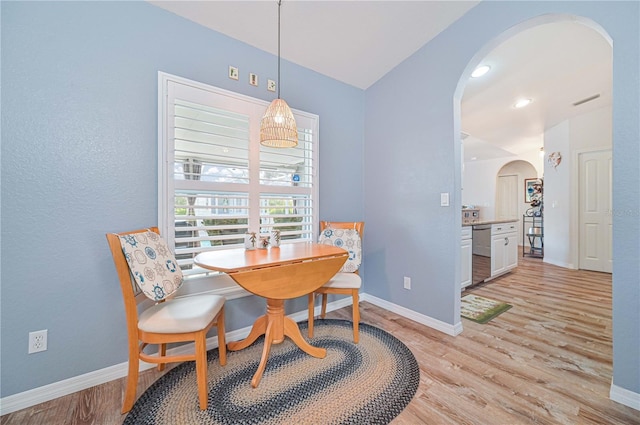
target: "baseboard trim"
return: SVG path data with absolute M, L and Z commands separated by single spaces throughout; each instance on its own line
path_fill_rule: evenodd
M 616 402 L 632 408 L 636 410 L 640 411 L 640 394 L 623 388 L 615 385 L 614 385 L 612 381 L 610 392 L 610 399 Z
M 128 361 L 119 364 L 67 379 L 6 397 L 0 399 L 0 415 L 4 415 L 64 396 L 127 376 Z M 364 293 L 360 295 L 360 299 L 452 336 L 462 333 L 462 322 L 452 325 L 448 324 L 368 294 Z M 610 399 L 624 405 L 640 411 L 640 394 L 612 384 L 610 391 Z M 333 311 L 351 305 L 352 301 L 351 297 L 345 297 L 327 304 L 327 311 Z M 251 325 L 244 328 L 227 333 L 226 338 L 231 341 L 243 339 L 250 333 Z M 303 310 L 287 316 L 299 322 L 307 319 L 307 311 Z M 191 349 L 193 344 L 189 344 L 169 350 L 170 354 L 179 354 L 187 352 Z M 207 339 L 207 349 L 218 348 L 216 336 Z M 144 371 L 156 365 L 142 362 L 139 370 Z M 317 306 L 315 310 L 315 315 L 319 315 L 321 307 Z
M 119 364 L 70 378 L 0 399 L 0 415 L 4 415 L 64 396 L 118 379 L 127 376 L 128 370 L 128 361 Z M 192 343 L 168 350 L 168 354 L 175 355 L 184 354 L 194 350 Z M 249 333 L 250 327 L 225 334 L 227 338 L 241 339 Z M 207 338 L 207 349 L 218 348 L 217 336 Z M 157 365 L 140 361 L 139 371 L 145 371 Z
M 4 415 L 64 396 L 118 379 L 126 377 L 128 372 L 128 361 L 119 364 L 84 374 L 6 397 L 0 399 L 0 415 Z M 251 326 L 226 333 L 226 340 L 231 341 L 241 340 L 249 334 Z M 327 304 L 327 311 L 333 311 L 352 304 L 352 297 L 345 297 Z M 193 351 L 193 344 L 185 344 L 185 345 L 168 350 L 168 354 L 178 355 Z M 287 316 L 298 322 L 307 320 L 307 309 Z M 213 349 L 218 347 L 217 335 L 207 339 L 207 350 Z M 140 362 L 140 372 L 157 366 L 155 364 Z M 320 306 L 316 306 L 315 315 L 320 315 Z
M 564 268 L 575 270 L 578 269 L 572 263 L 568 263 L 560 261 L 557 261 L 553 259 L 546 257 L 543 260 L 543 262 L 549 264 Z
M 127 362 L 105 368 L 36 388 L 0 399 L 0 415 L 4 415 L 70 394 L 126 376 L 127 372 Z M 141 364 L 141 370 L 145 370 L 155 365 L 151 365 L 143 368 Z
M 456 336 L 462 332 L 462 323 L 460 321 L 453 325 L 449 324 L 398 305 L 365 293 L 366 294 L 361 294 L 361 299 L 365 301 L 392 312 L 444 333 L 451 336 Z
M 0 399 L 0 416 L 23 409 L 117 379 L 127 376 L 128 361 L 119 364 L 40 387 Z M 462 322 L 457 322 L 454 326 L 368 294 L 362 293 L 359 299 L 373 304 L 451 336 L 459 335 L 462 331 Z M 332 311 L 352 305 L 352 297 L 343 297 L 327 304 L 327 311 Z M 245 338 L 251 330 L 251 326 L 229 332 L 225 335 L 228 341 L 233 341 Z M 188 344 L 169 350 L 169 354 L 180 354 L 188 352 L 193 349 L 193 344 Z M 298 322 L 307 319 L 307 311 L 303 309 L 287 316 Z M 207 339 L 207 349 L 217 348 L 217 337 L 215 336 Z M 156 365 L 142 362 L 139 369 L 143 371 L 154 367 Z M 320 306 L 316 306 L 314 312 L 316 316 L 320 314 Z M 624 396 L 625 400 L 629 396 Z

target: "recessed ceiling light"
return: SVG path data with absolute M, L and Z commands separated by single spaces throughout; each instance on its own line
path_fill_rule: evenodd
M 483 65 L 478 67 L 472 72 L 471 77 L 473 78 L 477 78 L 482 76 L 486 74 L 491 68 L 491 67 L 487 65 Z
M 515 108 L 520 108 L 524 107 L 528 105 L 532 102 L 532 99 L 519 99 L 514 105 Z

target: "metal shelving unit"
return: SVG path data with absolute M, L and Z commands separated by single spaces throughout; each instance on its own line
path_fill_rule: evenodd
M 544 255 L 544 233 L 543 216 L 533 216 L 523 215 L 523 257 L 526 256 L 542 258 Z M 529 246 L 527 250 L 526 242 L 529 241 Z

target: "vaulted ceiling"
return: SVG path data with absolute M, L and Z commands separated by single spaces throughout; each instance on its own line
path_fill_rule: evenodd
M 490 73 L 467 83 L 462 101 L 462 131 L 468 135 L 465 139 L 465 159 L 483 159 L 522 154 L 540 149 L 544 130 L 573 116 L 611 104 L 612 80 L 611 46 L 600 34 L 580 23 L 567 21 L 562 23 L 549 23 L 526 30 L 506 40 L 489 53 L 481 63 L 491 65 Z M 359 88 L 366 89 L 480 2 L 476 1 L 318 1 L 292 0 L 281 3 L 281 54 L 284 59 Z M 277 0 L 267 1 L 149 1 L 154 5 L 273 54 L 277 54 Z M 517 110 L 513 105 L 519 97 L 533 99 L 529 106 Z M 597 95 L 595 99 L 579 105 L 573 104 Z

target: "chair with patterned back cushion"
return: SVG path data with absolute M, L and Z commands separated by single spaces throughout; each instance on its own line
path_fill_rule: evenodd
M 226 350 L 224 320 L 224 296 L 202 294 L 178 297 L 175 293 L 182 284 L 182 272 L 173 255 L 155 227 L 135 231 L 106 235 L 119 279 L 123 296 L 127 323 L 129 359 L 127 385 L 121 413 L 129 412 L 135 403 L 140 360 L 158 364 L 158 370 L 164 370 L 165 363 L 195 361 L 199 403 L 202 410 L 206 410 L 208 401 L 206 337 L 209 330 L 217 324 L 220 365 L 226 365 Z M 194 353 L 166 356 L 166 343 L 194 342 L 195 348 Z M 148 344 L 158 344 L 158 353 L 151 355 L 143 351 Z
M 362 282 L 358 271 L 362 260 L 362 242 L 364 222 L 335 222 L 321 221 L 319 243 L 329 244 L 341 247 L 349 252 L 349 257 L 339 272 L 328 282 L 308 296 L 308 336 L 313 337 L 315 298 L 315 294 L 322 294 L 321 318 L 325 319 L 328 294 L 352 295 L 352 308 L 354 343 L 359 343 L 359 291 Z

